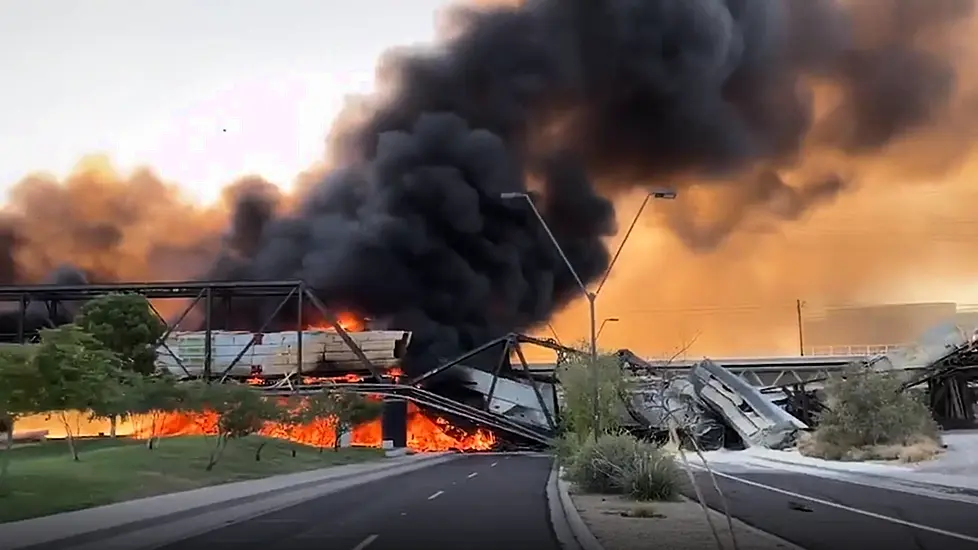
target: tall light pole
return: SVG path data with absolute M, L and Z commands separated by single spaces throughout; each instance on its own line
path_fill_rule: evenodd
M 605 318 L 601 323 L 597 332 L 597 338 L 600 338 L 601 333 L 602 333 L 605 326 L 608 322 L 614 323 L 619 321 L 619 318 L 615 318 L 614 317 L 610 318 Z
M 604 273 L 595 293 L 597 295 L 601 291 L 609 276 L 632 232 L 643 212 L 650 200 L 672 200 L 676 199 L 677 195 L 676 191 L 665 188 L 659 189 L 652 189 L 648 191 L 638 210 L 634 216 L 607 269 Z
M 628 228 L 597 288 L 594 292 L 589 291 L 571 263 L 528 193 L 522 192 L 509 192 L 500 194 L 500 199 L 520 199 L 525 200 L 540 223 L 563 261 L 569 270 L 588 302 L 589 310 L 590 338 L 590 354 L 592 361 L 593 379 L 593 406 L 594 436 L 596 441 L 600 431 L 599 387 L 600 379 L 596 364 L 598 331 L 596 325 L 596 311 L 595 304 L 597 296 L 607 280 L 612 268 L 618 259 L 640 216 L 651 199 L 673 200 L 678 196 L 675 190 L 664 188 L 649 190 Z M 605 322 L 610 320 L 605 320 L 602 324 L 602 329 Z
M 592 360 L 597 358 L 597 336 L 595 316 L 595 304 L 596 294 L 589 291 L 571 263 L 543 217 L 533 202 L 529 194 L 521 192 L 509 192 L 500 194 L 501 199 L 520 199 L 525 200 L 543 228 L 566 266 L 574 278 L 582 293 L 589 303 L 590 325 L 590 352 Z

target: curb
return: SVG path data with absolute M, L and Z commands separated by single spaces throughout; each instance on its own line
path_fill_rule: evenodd
M 591 532 L 575 507 L 568 491 L 568 484 L 561 479 L 561 469 L 555 458 L 547 486 L 547 496 L 550 520 L 555 534 L 561 547 L 565 550 L 604 550 L 600 543 Z
M 180 511 L 121 524 L 22 546 L 2 547 L 6 550 L 61 550 L 65 548 L 86 545 L 112 538 L 129 535 L 150 528 L 156 528 L 205 514 L 261 501 L 289 493 L 312 489 L 346 481 L 354 481 L 358 478 L 365 478 L 364 483 L 371 481 L 377 474 L 386 474 L 385 477 L 407 473 L 426 467 L 432 466 L 458 458 L 458 454 L 451 453 L 420 458 L 413 462 L 387 465 L 370 471 L 352 473 L 299 483 L 244 496 L 184 509 Z M 275 510 L 276 506 L 271 506 L 265 513 Z M 245 516 L 242 521 L 249 519 Z

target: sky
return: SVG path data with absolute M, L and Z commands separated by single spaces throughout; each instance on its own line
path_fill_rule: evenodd
M 62 176 L 86 154 L 105 153 L 123 170 L 150 164 L 165 178 L 181 183 L 200 200 L 214 199 L 222 185 L 244 174 L 257 174 L 283 184 L 324 155 L 325 133 L 347 94 L 371 90 L 377 56 L 390 47 L 428 42 L 433 38 L 436 13 L 448 0 L 358 0 L 354 2 L 307 0 L 0 0 L 0 161 L 0 194 L 28 173 L 41 170 Z

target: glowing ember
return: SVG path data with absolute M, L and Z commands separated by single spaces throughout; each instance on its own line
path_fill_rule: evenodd
M 409 404 L 408 415 L 408 447 L 413 450 L 431 452 L 453 450 L 471 451 L 492 449 L 496 443 L 496 437 L 490 432 L 479 429 L 472 434 L 452 424 L 442 417 L 430 418 L 418 410 L 413 404 Z M 208 414 L 170 413 L 155 419 L 155 430 L 153 430 L 153 420 L 148 417 L 133 419 L 134 437 L 147 438 L 154 432 L 161 437 L 184 435 L 202 435 L 216 433 L 217 415 Z M 318 447 L 332 447 L 335 441 L 335 431 L 329 419 L 306 425 L 293 427 L 270 423 L 261 430 L 260 434 Z M 353 429 L 350 443 L 355 446 L 380 447 L 382 442 L 381 421 L 376 420 Z

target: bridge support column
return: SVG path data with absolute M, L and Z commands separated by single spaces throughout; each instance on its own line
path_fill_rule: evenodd
M 406 400 L 392 397 L 385 397 L 383 403 L 381 420 L 382 438 L 384 448 L 395 453 L 407 451 L 407 422 L 408 404 Z

